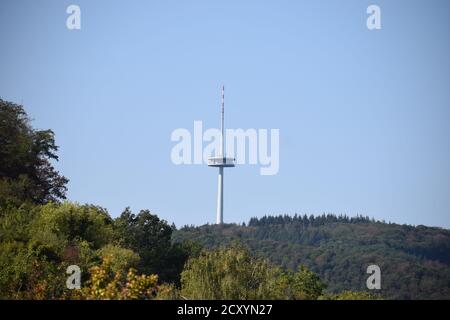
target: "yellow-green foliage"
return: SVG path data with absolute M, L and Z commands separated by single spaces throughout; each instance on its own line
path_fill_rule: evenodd
M 112 268 L 111 258 L 105 258 L 100 266 L 93 267 L 90 271 L 90 279 L 88 283 L 78 294 L 80 299 L 111 299 L 118 300 L 141 299 L 152 299 L 156 296 L 158 288 L 157 284 L 158 278 L 156 275 L 138 275 L 135 269 L 130 268 L 125 277 L 122 272 L 114 272 Z
M 39 214 L 31 225 L 31 233 L 32 235 L 31 244 L 37 246 L 42 246 L 55 250 L 59 253 L 66 248 L 67 245 L 74 241 L 81 239 L 88 242 L 94 248 L 99 248 L 109 243 L 113 237 L 113 222 L 106 211 L 100 207 L 89 205 L 82 205 L 66 202 L 62 204 L 49 203 L 43 206 L 39 207 Z
M 269 280 L 273 277 L 275 270 L 264 260 L 254 258 L 247 250 L 237 247 L 222 248 L 212 251 L 204 251 L 198 258 L 194 258 L 188 261 L 181 277 L 182 286 L 181 295 L 189 299 L 263 299 L 269 291 Z
M 130 268 L 135 268 L 139 262 L 140 258 L 138 254 L 133 251 L 129 249 L 123 248 L 116 245 L 109 244 L 101 248 L 98 252 L 100 256 L 104 259 L 110 259 L 111 269 L 115 272 L 120 272 L 124 270 L 128 270 Z

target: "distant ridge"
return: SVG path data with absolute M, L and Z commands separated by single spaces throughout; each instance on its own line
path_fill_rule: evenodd
M 228 224 L 220 225 L 205 225 L 198 227 L 184 227 L 174 233 L 172 238 L 174 242 L 189 240 L 199 242 L 210 249 L 236 240 L 244 243 L 254 252 L 266 257 L 274 263 L 289 269 L 296 269 L 301 263 L 320 275 L 330 292 L 349 290 L 361 291 L 366 289 L 365 285 L 367 277 L 366 269 L 369 264 L 377 264 L 381 267 L 382 281 L 381 295 L 389 299 L 450 299 L 450 230 L 436 227 L 416 226 L 387 223 L 361 216 L 349 217 L 341 215 L 326 214 L 319 216 L 293 215 L 265 216 L 261 218 L 251 218 L 247 225 Z

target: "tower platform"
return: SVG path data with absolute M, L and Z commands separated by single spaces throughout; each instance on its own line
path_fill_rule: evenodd
M 235 158 L 227 157 L 222 157 L 218 156 L 220 157 L 212 157 L 208 159 L 208 166 L 213 167 L 234 167 L 235 165 Z

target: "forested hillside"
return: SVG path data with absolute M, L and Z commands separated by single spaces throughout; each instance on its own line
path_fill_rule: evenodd
M 68 180 L 54 168 L 58 150 L 52 130 L 35 130 L 23 107 L 0 99 L 0 299 L 373 299 L 384 298 L 427 299 L 450 298 L 450 230 L 420 226 L 416 227 L 378 222 L 363 217 L 351 218 L 343 216 L 286 216 L 254 218 L 246 225 L 221 225 L 177 228 L 145 209 L 133 214 L 128 207 L 115 219 L 103 208 L 95 204 L 79 204 L 65 200 Z M 374 293 L 366 288 L 367 265 L 376 264 L 381 268 L 381 292 Z M 79 270 L 79 284 L 69 281 L 70 270 Z
M 31 126 L 31 121 L 22 106 L 0 99 L 0 299 L 218 299 L 337 299 L 379 299 L 380 295 L 364 292 L 347 291 L 334 294 L 325 293 L 323 281 L 314 273 L 304 267 L 289 271 L 251 253 L 248 248 L 239 243 L 209 251 L 196 243 L 189 241 L 173 243 L 171 235 L 176 228 L 146 209 L 134 214 L 128 207 L 116 218 L 111 217 L 105 208 L 92 204 L 80 204 L 66 201 L 67 179 L 58 172 L 53 165 L 58 158 L 53 130 L 37 130 Z
M 185 227 L 175 232 L 172 237 L 174 242 L 193 240 L 207 247 L 212 248 L 235 241 L 239 241 L 245 244 L 254 252 L 268 258 L 275 264 L 294 270 L 301 264 L 306 266 L 318 274 L 327 286 L 329 292 L 339 292 L 345 290 L 365 290 L 367 276 L 366 269 L 368 265 L 375 264 L 381 268 L 381 293 L 385 298 L 404 299 L 450 299 L 450 230 L 420 226 L 401 225 L 374 221 L 366 217 L 349 218 L 345 216 L 326 215 L 316 216 L 290 216 L 272 216 L 251 219 L 247 225 L 228 224 L 223 226 L 209 225 L 198 227 Z

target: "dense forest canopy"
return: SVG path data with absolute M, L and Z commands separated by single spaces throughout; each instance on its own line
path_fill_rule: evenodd
M 22 106 L 0 99 L 0 203 L 11 202 L 18 204 L 26 201 L 38 204 L 65 199 L 66 187 L 68 179 L 58 173 L 52 165 L 53 160 L 58 160 L 57 152 L 58 148 L 55 143 L 53 130 L 36 130 L 31 127 L 30 120 Z
M 385 298 L 408 299 L 450 299 L 450 230 L 420 226 L 401 225 L 381 222 L 361 216 L 354 217 L 325 215 L 318 216 L 294 215 L 267 216 L 260 218 L 252 218 L 247 225 L 228 224 L 223 226 L 207 225 L 198 227 L 186 226 L 175 232 L 173 238 L 174 242 L 190 240 L 198 242 L 208 248 L 213 248 L 238 240 L 247 245 L 255 253 L 267 258 L 272 262 L 289 270 L 295 270 L 298 265 L 305 265 L 320 276 L 327 286 L 328 292 L 338 292 L 344 290 L 365 290 L 366 269 L 368 265 L 375 264 L 381 266 L 382 286 L 380 292 Z

